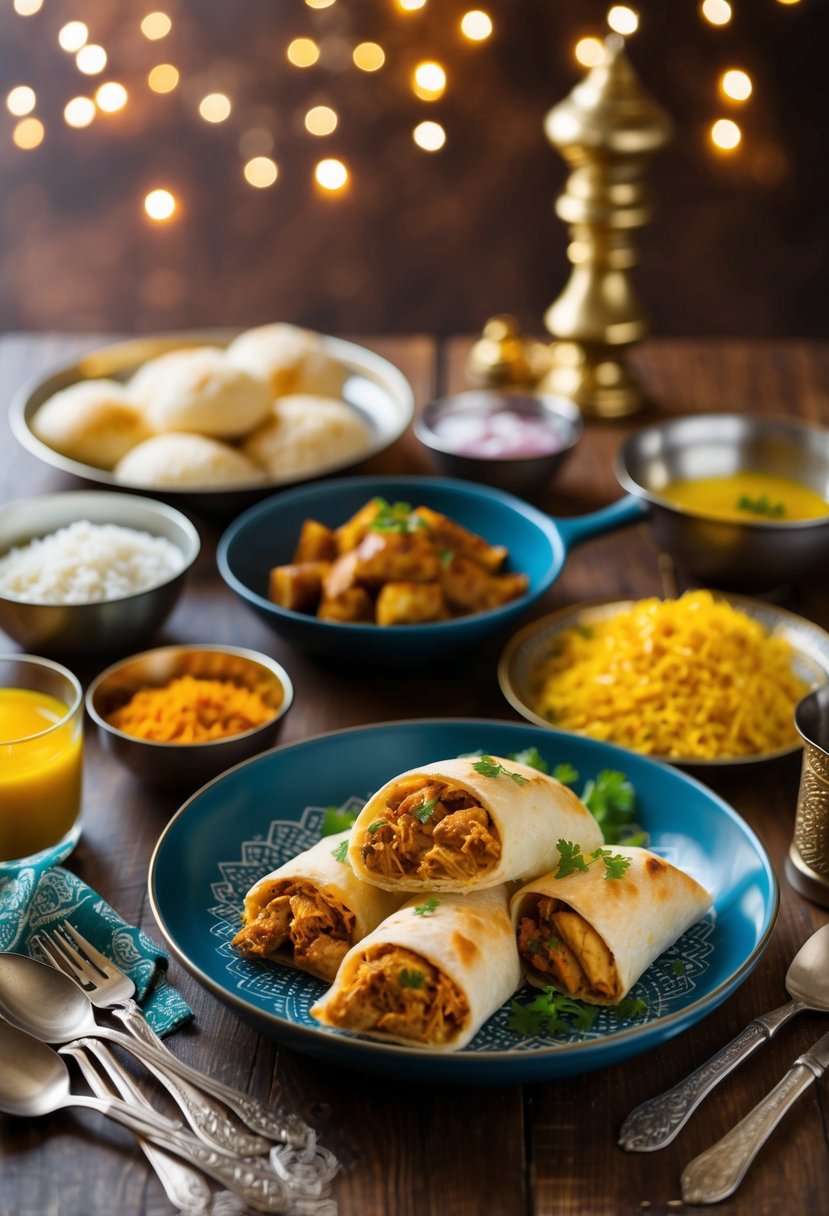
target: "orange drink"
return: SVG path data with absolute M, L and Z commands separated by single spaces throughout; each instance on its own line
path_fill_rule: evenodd
M 38 854 L 64 842 L 74 844 L 80 833 L 79 819 L 82 783 L 82 692 L 75 676 L 51 661 L 29 656 L 0 656 L 0 871 L 6 863 L 35 859 Z

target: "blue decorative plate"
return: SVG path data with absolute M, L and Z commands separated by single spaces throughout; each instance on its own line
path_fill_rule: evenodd
M 160 837 L 150 866 L 149 891 L 154 914 L 169 949 L 200 982 L 262 1032 L 320 1060 L 404 1079 L 448 1083 L 505 1084 L 559 1077 L 613 1064 L 645 1051 L 688 1028 L 720 1004 L 746 979 L 768 944 L 778 908 L 779 892 L 772 865 L 757 837 L 736 812 L 704 785 L 672 768 L 597 741 L 521 724 L 482 720 L 416 720 L 341 731 L 272 750 L 235 767 L 200 790 L 182 806 Z M 714 909 L 651 966 L 630 994 L 647 1002 L 647 1013 L 631 1021 L 602 1010 L 588 1032 L 574 1031 L 566 1038 L 522 1038 L 508 1028 L 509 1003 L 494 1014 L 465 1050 L 448 1054 L 379 1043 L 317 1025 L 308 1010 L 325 989 L 320 981 L 290 968 L 239 958 L 228 943 L 239 927 L 243 897 L 254 881 L 318 839 L 324 807 L 361 804 L 381 783 L 411 767 L 474 750 L 506 756 L 534 745 L 551 766 L 568 761 L 580 772 L 577 788 L 604 769 L 622 770 L 636 788 L 639 821 L 649 834 L 651 848 L 685 869 L 714 894 Z

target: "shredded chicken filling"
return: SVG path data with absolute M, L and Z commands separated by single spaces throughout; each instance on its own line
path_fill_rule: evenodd
M 465 790 L 428 777 L 413 777 L 396 783 L 387 797 L 383 813 L 366 831 L 362 847 L 362 856 L 367 868 L 386 877 L 415 876 L 427 880 L 442 878 L 464 879 L 474 877 L 494 867 L 500 858 L 501 846 L 496 829 L 488 812 Z
M 588 998 L 614 998 L 618 991 L 618 977 L 614 957 L 603 940 L 584 918 L 560 901 L 550 897 L 540 897 L 532 914 L 521 918 L 518 927 L 518 945 L 521 955 L 532 968 L 549 975 L 568 995 Z
M 359 1032 L 376 1031 L 430 1045 L 450 1044 L 463 1029 L 470 1015 L 469 1003 L 456 984 L 441 971 L 415 952 L 388 943 L 369 948 L 352 976 L 327 1006 L 327 1016 L 334 1025 Z
M 249 917 L 246 909 L 246 924 L 233 939 L 232 945 L 247 957 L 268 958 L 286 954 L 299 966 L 327 980 L 333 980 L 344 955 L 352 944 L 355 916 L 331 895 L 324 896 L 310 884 L 290 879 L 275 885 L 268 900 L 257 913 Z

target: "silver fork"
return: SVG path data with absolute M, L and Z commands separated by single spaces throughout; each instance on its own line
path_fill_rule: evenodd
M 109 1010 L 145 1048 L 141 1059 L 174 1097 L 191 1127 L 206 1142 L 243 1156 L 259 1155 L 269 1150 L 271 1140 L 301 1145 L 306 1142 L 310 1130 L 297 1116 L 276 1113 L 258 1101 L 192 1068 L 174 1056 L 147 1023 L 140 1008 L 132 998 L 135 990 L 133 982 L 110 959 L 99 952 L 68 921 L 62 921 L 61 931 L 39 935 L 41 947 L 50 962 L 72 978 L 96 1007 Z M 252 1136 L 231 1126 L 226 1111 L 212 1099 L 231 1109 L 249 1129 L 260 1134 Z

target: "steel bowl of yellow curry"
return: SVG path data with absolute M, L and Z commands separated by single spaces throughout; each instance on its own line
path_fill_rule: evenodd
M 728 413 L 687 416 L 643 428 L 627 439 L 616 457 L 615 472 L 622 487 L 648 505 L 650 520 L 658 543 L 681 568 L 706 584 L 745 590 L 765 590 L 821 571 L 829 557 L 829 429 L 784 420 Z

